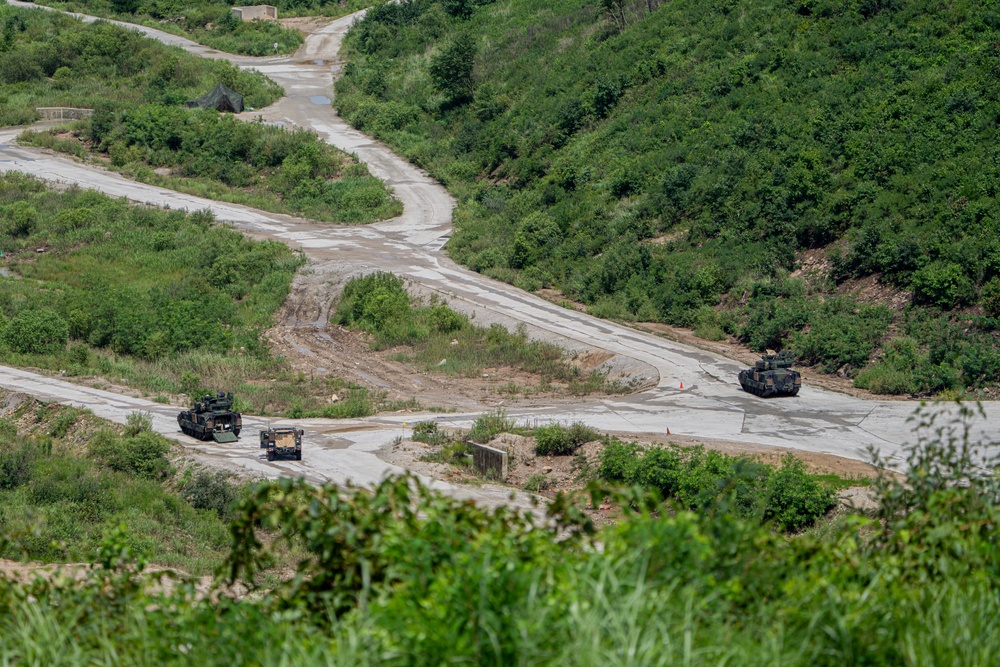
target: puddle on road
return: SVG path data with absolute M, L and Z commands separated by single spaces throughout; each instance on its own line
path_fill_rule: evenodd
M 332 105 L 332 101 L 329 97 L 320 95 L 310 96 L 309 98 L 312 103 L 319 105 Z

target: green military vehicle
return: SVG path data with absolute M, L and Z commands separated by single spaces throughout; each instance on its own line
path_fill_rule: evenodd
M 801 374 L 791 368 L 794 363 L 794 356 L 785 350 L 780 353 L 764 355 L 752 368 L 741 370 L 738 377 L 743 390 L 761 397 L 768 397 L 782 395 L 793 396 L 797 394 L 801 386 Z
M 232 411 L 233 401 L 233 393 L 217 392 L 215 396 L 205 395 L 201 400 L 196 401 L 193 409 L 183 411 L 177 415 L 178 422 L 183 433 L 200 440 L 213 440 L 219 443 L 227 443 L 236 442 L 241 431 L 242 421 L 240 413 Z
M 279 427 L 266 430 L 260 432 L 260 448 L 266 450 L 265 455 L 266 460 L 271 461 L 280 458 L 288 458 L 301 461 L 302 455 L 301 449 L 304 430 L 287 427 Z

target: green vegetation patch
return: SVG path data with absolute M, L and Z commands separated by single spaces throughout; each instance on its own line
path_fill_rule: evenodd
M 791 454 L 785 455 L 779 468 L 744 456 L 732 456 L 699 447 L 660 446 L 644 449 L 637 444 L 610 440 L 601 454 L 597 474 L 604 481 L 634 485 L 655 491 L 663 498 L 674 500 L 682 507 L 693 510 L 731 512 L 744 518 L 773 523 L 784 531 L 797 531 L 811 526 L 836 505 L 836 495 L 833 488 L 819 481 L 817 477 L 807 472 L 802 461 Z
M 61 130 L 23 133 L 19 142 L 52 148 L 83 157 L 88 151 L 110 162 L 110 166 L 138 180 L 213 199 L 249 205 L 265 210 L 342 223 L 366 223 L 390 218 L 402 213 L 402 204 L 393 198 L 385 184 L 370 175 L 366 166 L 322 141 L 312 132 L 267 126 L 259 122 L 241 122 L 229 115 L 210 110 L 191 110 L 174 106 L 150 104 L 115 112 L 105 104 L 99 107 L 92 118 L 71 125 L 83 144 L 60 138 L 66 134 Z
M 789 347 L 810 364 L 851 377 L 878 360 L 887 340 L 902 334 L 917 346 L 909 361 L 898 354 L 873 378 L 858 381 L 881 392 L 918 393 L 994 386 L 999 376 L 1000 222 L 994 184 L 1000 176 L 996 50 L 983 46 L 1000 42 L 1000 15 L 994 5 L 971 2 L 754 2 L 509 0 L 493 3 L 410 0 L 376 6 L 350 31 L 345 43 L 350 59 L 337 86 L 336 105 L 351 123 L 385 141 L 446 184 L 459 200 L 450 252 L 470 268 L 529 290 L 554 287 L 602 317 L 660 321 L 693 328 L 707 339 L 737 338 L 754 349 Z M 896 309 L 832 296 L 859 291 L 856 280 L 876 281 Z M 822 265 L 818 277 L 789 279 L 807 250 Z M 930 319 L 954 341 L 943 351 L 933 329 L 909 324 Z
M 563 383 L 570 393 L 621 390 L 598 373 L 587 373 L 570 364 L 564 351 L 556 345 L 529 339 L 523 327 L 512 333 L 500 324 L 483 327 L 473 325 L 469 318 L 434 299 L 426 305 L 417 302 L 407 293 L 402 279 L 390 273 L 377 272 L 347 281 L 336 311 L 336 322 L 372 333 L 375 349 L 405 345 L 413 349 L 399 355 L 400 360 L 416 363 L 429 371 L 472 377 L 479 376 L 485 368 L 510 367 L 540 375 L 543 387 L 553 382 Z
M 133 386 L 153 396 L 184 394 L 195 397 L 220 388 L 236 391 L 243 409 L 265 415 L 320 409 L 331 393 L 348 391 L 359 398 L 344 403 L 354 411 L 374 412 L 381 398 L 331 376 L 311 377 L 291 372 L 284 361 L 273 357 L 261 336 L 288 293 L 291 279 L 303 260 L 282 243 L 252 241 L 234 230 L 213 224 L 210 214 L 163 211 L 129 204 L 91 191 L 72 190 L 57 192 L 30 178 L 12 174 L 0 177 L 0 246 L 4 263 L 0 286 L 0 359 L 7 364 L 62 371 L 71 376 L 100 375 L 113 382 Z
M 24 9 L 1 5 L 0 10 L 0 126 L 25 124 L 37 120 L 36 107 L 68 106 L 90 108 L 106 105 L 114 109 L 132 108 L 141 103 L 176 105 L 203 94 L 220 82 L 243 95 L 247 106 L 262 109 L 282 96 L 281 88 L 256 71 L 242 71 L 227 61 L 206 59 L 186 54 L 179 48 L 165 46 L 138 33 L 106 22 L 87 24 L 57 12 Z
M 58 405 L 36 406 L 30 402 L 18 410 L 22 432 L 11 418 L 0 420 L 3 441 L 0 445 L 0 534 L 19 536 L 17 549 L 0 551 L 2 558 L 23 557 L 42 562 L 90 562 L 96 559 L 105 537 L 115 532 L 134 557 L 198 574 L 210 573 L 219 566 L 229 538 L 225 520 L 238 489 L 227 479 L 216 479 L 216 487 L 224 486 L 225 505 L 217 501 L 209 509 L 199 495 L 190 502 L 168 488 L 174 472 L 167 457 L 172 443 L 151 431 L 148 416 L 133 412 L 124 431 L 114 428 L 83 411 Z

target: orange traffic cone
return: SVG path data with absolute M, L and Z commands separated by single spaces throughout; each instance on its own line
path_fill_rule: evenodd
M 680 383 L 680 389 L 683 389 L 684 387 L 682 380 Z

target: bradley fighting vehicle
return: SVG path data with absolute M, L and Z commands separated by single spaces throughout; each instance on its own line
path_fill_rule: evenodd
M 236 442 L 242 427 L 242 421 L 240 413 L 232 411 L 233 399 L 232 393 L 218 392 L 215 396 L 206 395 L 200 400 L 195 402 L 194 409 L 182 411 L 177 418 L 183 434 L 202 440 L 214 440 L 220 443 Z
M 793 356 L 785 350 L 778 354 L 763 355 L 760 361 L 755 362 L 754 367 L 740 371 L 738 378 L 743 390 L 761 397 L 768 397 L 778 395 L 797 395 L 801 386 L 801 377 L 800 373 L 791 369 L 794 362 Z
M 301 460 L 302 455 L 301 450 L 302 437 L 304 434 L 304 430 L 288 427 L 272 428 L 260 432 L 260 448 L 265 449 L 266 460 L 271 461 L 281 457 L 287 457 L 296 460 Z

